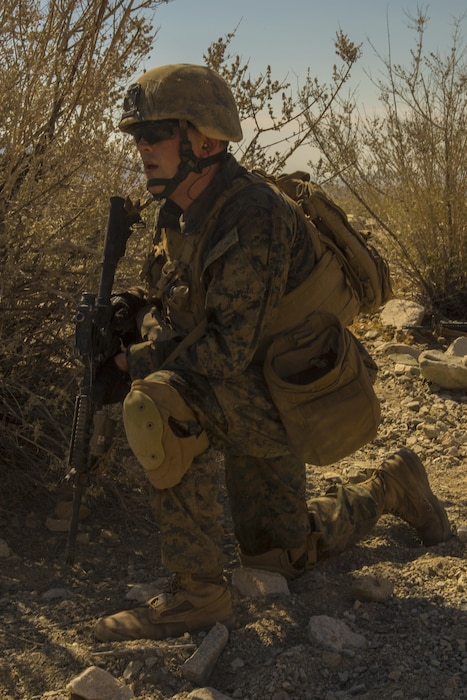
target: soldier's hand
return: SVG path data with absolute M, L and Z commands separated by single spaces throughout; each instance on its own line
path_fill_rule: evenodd
M 126 291 L 115 294 L 112 294 L 110 299 L 113 313 L 113 323 L 118 324 L 133 318 L 142 307 L 147 303 L 142 295 L 142 293 L 137 290 L 132 291 Z
M 147 303 L 142 294 L 136 291 L 125 291 L 117 294 L 113 294 L 110 299 L 112 309 L 111 332 L 121 338 L 126 345 L 125 339 L 136 340 L 138 332 L 136 320 L 136 316 L 139 310 Z
M 127 373 L 128 371 L 128 364 L 126 354 L 125 352 L 121 352 L 114 356 L 114 361 L 117 366 L 122 372 Z

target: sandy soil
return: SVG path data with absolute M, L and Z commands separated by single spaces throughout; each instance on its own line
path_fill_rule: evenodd
M 421 545 L 410 526 L 390 515 L 381 518 L 371 537 L 340 556 L 322 562 L 289 586 L 290 594 L 257 599 L 244 598 L 233 589 L 237 624 L 207 684 L 222 696 L 244 700 L 333 700 L 357 697 L 369 700 L 467 698 L 467 569 L 466 546 L 457 536 L 431 549 Z M 101 644 L 92 637 L 92 624 L 97 617 L 133 605 L 126 597 L 134 584 L 168 585 L 168 574 L 160 564 L 158 534 L 138 467 L 123 446 L 88 497 L 90 516 L 82 525 L 83 543 L 78 546 L 76 564 L 71 568 L 64 559 L 66 535 L 52 532 L 45 526 L 56 502 L 63 498 L 62 486 L 38 487 L 29 489 L 30 497 L 16 503 L 13 493 L 10 507 L 0 511 L 1 563 L 0 588 L 0 696 L 6 700 L 68 699 L 67 683 L 90 665 L 97 664 L 130 687 L 140 700 L 187 699 L 197 686 L 184 680 L 180 667 L 204 638 L 202 634 L 161 642 Z M 377 439 L 350 458 L 326 468 L 309 468 L 309 495 L 322 493 L 334 481 L 349 474 L 354 465 L 369 467 L 402 444 L 414 448 L 425 462 L 433 489 L 444 503 L 454 528 L 467 525 L 467 460 L 466 395 L 439 390 L 408 371 L 401 374 L 383 348 L 388 338 L 363 326 L 359 329 L 380 367 L 377 389 L 383 403 L 383 419 Z M 307 626 L 312 615 L 325 615 L 341 620 L 367 640 L 366 648 L 333 653 L 310 643 Z M 354 577 L 365 574 L 384 577 L 394 584 L 394 595 L 384 603 L 357 603 L 349 591 Z M 239 564 L 225 503 L 225 539 L 226 571 L 229 578 Z M 420 348 L 426 347 L 424 338 L 402 338 Z

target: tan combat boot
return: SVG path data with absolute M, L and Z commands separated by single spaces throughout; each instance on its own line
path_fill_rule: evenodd
M 114 641 L 133 640 L 142 638 L 160 640 L 170 637 L 178 637 L 187 632 L 191 633 L 200 630 L 209 628 L 219 622 L 229 626 L 233 626 L 233 616 L 230 592 L 225 581 L 221 578 L 216 582 L 197 580 L 189 575 L 178 575 L 175 580 L 173 595 L 160 594 L 144 605 L 130 610 L 99 619 L 94 628 L 94 635 L 101 641 Z
M 452 535 L 449 522 L 444 507 L 432 492 L 424 466 L 416 454 L 410 449 L 402 448 L 385 460 L 375 473 L 383 482 L 384 493 L 383 512 L 396 514 L 416 529 L 419 537 L 427 547 L 449 539 Z

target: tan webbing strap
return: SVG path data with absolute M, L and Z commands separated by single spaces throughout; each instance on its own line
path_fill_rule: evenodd
M 205 318 L 186 336 L 182 340 L 167 358 L 161 366 L 160 369 L 164 369 L 167 365 L 177 358 L 181 353 L 184 350 L 196 342 L 204 334 L 207 324 L 207 319 Z
M 254 182 L 260 182 L 259 178 L 249 175 L 242 175 L 234 179 L 233 183 L 220 195 L 215 204 L 208 214 L 206 221 L 206 229 L 210 233 L 212 228 L 216 225 L 221 210 L 228 200 L 232 198 L 235 194 Z M 163 369 L 174 360 L 187 348 L 196 342 L 204 334 L 207 324 L 207 320 L 205 317 L 177 346 L 162 364 L 161 369 Z

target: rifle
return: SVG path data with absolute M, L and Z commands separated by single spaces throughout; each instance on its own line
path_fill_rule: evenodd
M 440 334 L 444 335 L 455 336 L 467 335 L 467 322 L 463 321 L 439 321 Z
M 90 485 L 90 475 L 98 460 L 110 449 L 114 430 L 114 422 L 108 415 L 101 405 L 97 405 L 92 398 L 92 389 L 98 369 L 120 349 L 120 341 L 111 331 L 112 311 L 111 296 L 115 273 L 120 258 L 124 256 L 127 242 L 134 226 L 142 221 L 138 211 L 129 201 L 119 197 L 111 197 L 104 247 L 98 294 L 84 292 L 77 308 L 75 335 L 75 355 L 80 357 L 83 364 L 83 374 L 78 395 L 76 396 L 72 429 L 67 462 L 69 469 L 67 478 L 72 479 L 73 489 L 73 501 L 66 548 L 66 561 L 70 564 L 74 563 L 75 548 L 81 502 L 85 489 Z
M 467 336 L 467 322 L 463 321 L 450 321 L 440 320 L 438 321 L 433 318 L 430 326 L 416 325 L 405 325 L 403 329 L 417 333 L 423 336 L 427 334 L 434 336 L 440 336 L 447 338 L 463 336 Z

